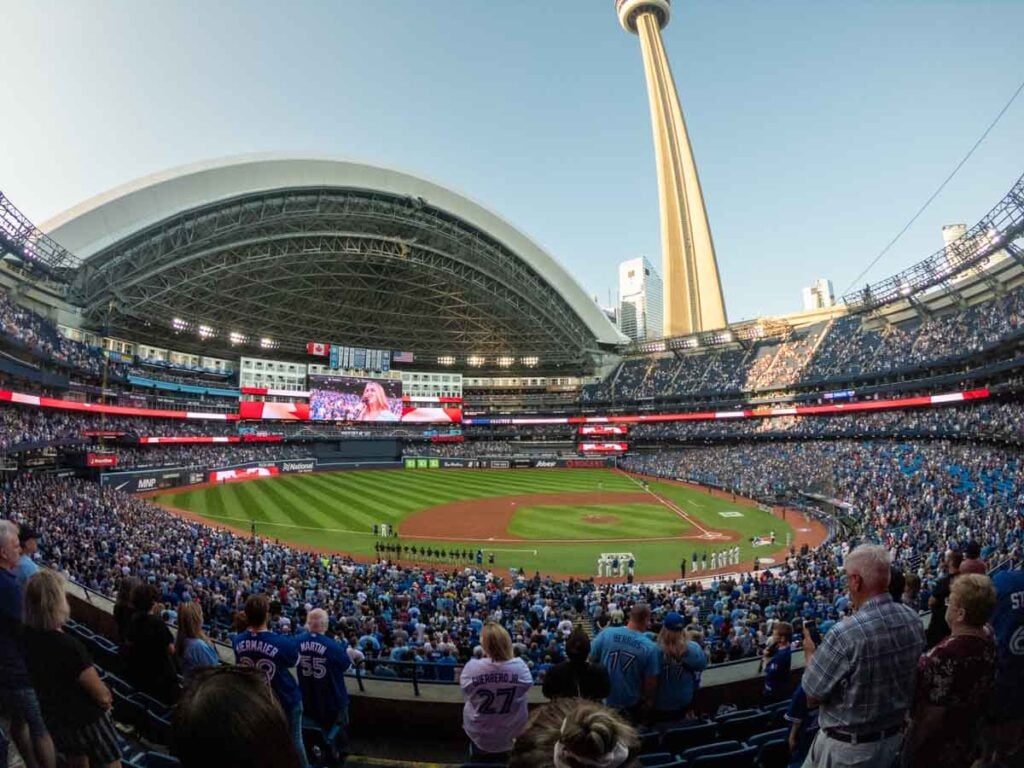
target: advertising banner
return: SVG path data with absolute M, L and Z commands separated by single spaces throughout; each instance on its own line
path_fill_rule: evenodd
M 252 467 L 218 470 L 209 473 L 209 482 L 216 483 L 238 482 L 257 478 L 278 476 L 279 470 L 276 465 Z
M 166 489 L 176 487 L 184 483 L 188 473 L 180 469 L 164 469 L 162 470 L 103 473 L 100 477 L 100 484 L 127 493 L 139 493 Z M 191 473 L 199 476 L 198 482 L 205 482 L 204 473 Z
M 624 425 L 584 425 L 579 427 L 578 431 L 580 435 L 593 436 L 622 436 L 628 434 L 628 427 Z
M 86 466 L 99 468 L 106 467 L 117 467 L 118 459 L 115 454 L 107 454 L 87 453 L 86 458 Z
M 628 449 L 628 444 L 624 442 L 604 442 L 602 443 L 581 443 L 577 446 L 579 451 L 585 453 L 625 453 Z

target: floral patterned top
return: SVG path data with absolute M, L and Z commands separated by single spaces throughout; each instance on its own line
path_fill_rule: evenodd
M 991 636 L 956 635 L 945 638 L 919 659 L 915 706 L 930 705 L 944 708 L 941 724 L 934 733 L 942 738 L 928 738 L 914 757 L 914 764 L 933 768 L 963 768 L 970 765 L 976 756 L 981 719 L 993 695 L 995 678 L 996 646 Z

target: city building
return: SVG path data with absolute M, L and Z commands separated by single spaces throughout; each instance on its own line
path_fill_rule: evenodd
M 641 257 L 619 263 L 619 327 L 623 334 L 634 340 L 645 340 L 663 337 L 663 285 L 661 277 L 648 259 Z
M 828 308 L 835 304 L 834 290 L 831 281 L 823 278 L 814 281 L 810 286 L 803 288 L 802 292 L 803 306 L 803 311 L 813 311 Z

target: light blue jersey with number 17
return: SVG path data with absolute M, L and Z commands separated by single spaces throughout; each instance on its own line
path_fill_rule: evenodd
M 660 670 L 660 660 L 657 646 L 642 633 L 625 627 L 609 627 L 598 634 L 592 645 L 591 658 L 604 666 L 608 671 L 611 684 L 611 692 L 605 702 L 608 706 L 618 709 L 629 709 L 640 703 L 645 678 L 657 676 Z

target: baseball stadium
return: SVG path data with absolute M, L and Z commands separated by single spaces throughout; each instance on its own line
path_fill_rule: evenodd
M 177 166 L 128 181 L 38 221 L 0 191 L 0 660 L 0 766 L 551 766 L 555 768 L 758 768 L 851 765 L 854 752 L 880 764 L 1014 766 L 1024 759 L 1024 408 L 1024 175 L 1007 188 L 990 183 L 980 219 L 943 228 L 943 247 L 837 297 L 816 282 L 804 311 L 730 321 L 706 200 L 662 35 L 679 5 L 663 0 L 618 0 L 604 11 L 639 45 L 653 130 L 655 173 L 642 177 L 657 194 L 661 260 L 637 260 L 642 292 L 607 312 L 560 257 L 487 206 L 414 172 L 322 154 L 239 154 Z

